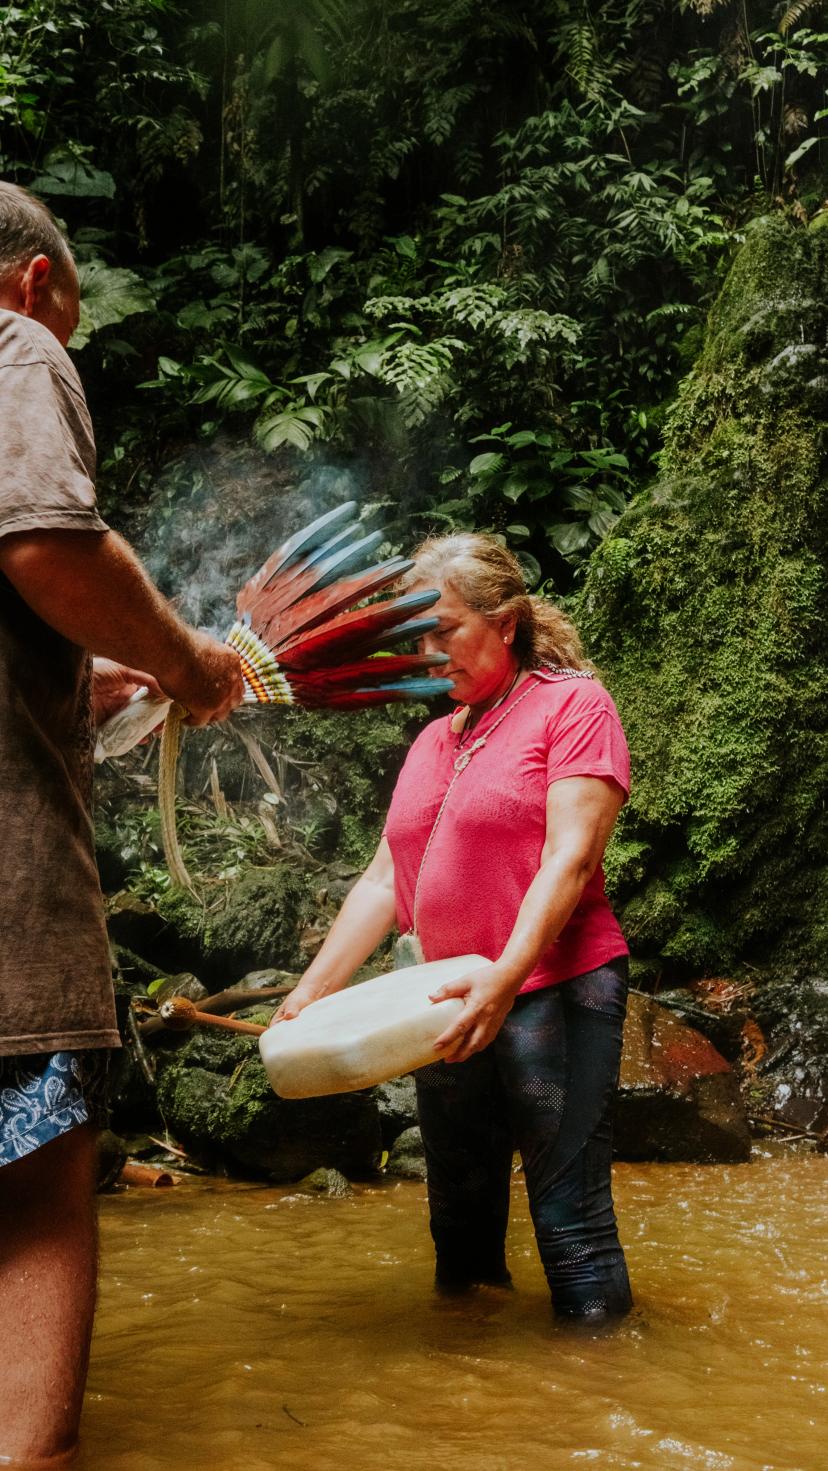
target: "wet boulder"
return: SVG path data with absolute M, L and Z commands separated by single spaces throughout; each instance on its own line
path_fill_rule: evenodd
M 136 895 L 128 889 L 121 889 L 108 899 L 106 905 L 107 926 L 111 942 L 118 948 L 125 949 L 131 954 L 146 958 L 147 963 L 151 964 L 154 958 L 164 954 L 163 938 L 167 927 L 165 920 L 152 904 Z M 156 961 L 159 970 L 169 969 L 159 957 Z
M 124 1140 L 109 1129 L 99 1131 L 97 1142 L 97 1191 L 102 1193 L 112 1189 L 127 1159 L 127 1148 Z
M 387 1173 L 392 1176 L 423 1181 L 426 1179 L 426 1169 L 424 1147 L 419 1127 L 408 1127 L 396 1140 L 391 1150 L 387 1164 Z
M 383 1148 L 389 1151 L 400 1134 L 417 1124 L 418 1118 L 416 1090 L 413 1076 L 409 1074 L 389 1080 L 377 1087 L 376 1094 L 381 1123 Z
M 348 1198 L 353 1196 L 354 1192 L 350 1183 L 342 1173 L 336 1169 L 318 1168 L 299 1181 L 298 1188 L 304 1192 L 331 1198 Z
M 749 1159 L 751 1146 L 747 1118 L 736 1076 L 727 1061 L 704 1035 L 678 1020 L 676 1016 L 649 997 L 633 992 L 630 997 L 625 1029 L 620 1082 L 614 1117 L 614 1151 L 621 1159 L 702 1162 L 737 1162 Z
M 757 991 L 756 1014 L 764 1036 L 764 1052 L 757 1063 L 753 1088 L 757 1112 L 790 1127 L 816 1136 L 825 1148 L 828 1143 L 828 979 L 823 975 L 796 971 L 767 977 Z
M 271 1090 L 254 1039 L 238 1035 L 195 1032 L 173 1053 L 158 1053 L 158 1103 L 171 1134 L 207 1164 L 225 1165 L 237 1173 L 278 1182 L 294 1181 L 320 1168 L 334 1168 L 349 1178 L 369 1175 L 377 1169 L 381 1154 L 380 1118 L 372 1091 L 321 1098 L 282 1100 Z

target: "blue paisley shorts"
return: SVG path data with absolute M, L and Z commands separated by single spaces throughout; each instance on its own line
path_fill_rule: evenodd
M 101 1128 L 107 1124 L 106 1087 L 109 1051 L 102 1049 L 77 1052 L 38 1053 L 14 1056 L 0 1056 L 0 1166 L 14 1162 L 79 1125 L 90 1122 Z

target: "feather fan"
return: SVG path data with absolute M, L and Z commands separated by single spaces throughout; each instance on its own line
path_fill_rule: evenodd
M 310 708 L 353 709 L 434 696 L 451 690 L 451 681 L 425 672 L 447 661 L 445 655 L 386 652 L 402 643 L 417 639 L 437 625 L 437 617 L 423 616 L 439 598 L 439 591 L 431 590 L 370 602 L 414 564 L 399 556 L 364 566 L 382 540 L 381 532 L 363 536 L 354 517 L 356 502 L 349 502 L 325 514 L 284 542 L 239 591 L 236 606 L 237 618 L 225 640 L 238 653 L 245 682 L 243 706 L 285 704 Z M 140 692 L 125 709 L 106 722 L 98 732 L 96 759 L 122 755 L 165 718 L 159 791 L 163 830 L 170 871 L 178 883 L 189 884 L 177 842 L 174 823 L 174 783 L 181 721 L 187 713 Z

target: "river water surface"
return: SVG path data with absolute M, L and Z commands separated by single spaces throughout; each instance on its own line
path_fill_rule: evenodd
M 423 1186 L 407 1182 L 357 1186 L 351 1199 L 317 1198 L 279 1188 L 188 1180 L 172 1190 L 130 1189 L 102 1200 L 102 1284 L 78 1471 L 335 1471 L 539 1471 L 594 1467 L 614 1471 L 824 1471 L 828 1464 L 828 1158 L 760 1151 L 749 1166 L 617 1165 L 616 1201 L 637 1301 L 636 1313 L 606 1336 L 554 1323 L 535 1252 L 522 1183 L 516 1176 L 510 1242 L 515 1292 L 481 1289 L 459 1300 L 435 1297 Z

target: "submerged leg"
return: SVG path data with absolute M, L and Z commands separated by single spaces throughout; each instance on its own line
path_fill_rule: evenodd
M 0 1382 L 0 1463 L 23 1466 L 66 1464 L 76 1445 L 87 1369 L 95 1299 L 96 1267 L 96 1129 L 82 1124 L 0 1170 L 0 1314 L 6 1345 Z
M 518 999 L 496 1044 L 523 1161 L 529 1200 L 539 1250 L 557 1314 L 577 1317 L 625 1314 L 633 1305 L 625 1261 L 619 1241 L 611 1191 L 612 1106 L 619 1070 L 627 985 L 625 962 L 614 962 L 584 976 Z
M 505 1258 L 505 1241 L 508 1218 L 510 1177 L 513 1146 L 505 1104 L 497 1079 L 490 1048 L 460 1064 L 435 1063 L 416 1072 L 419 1118 L 426 1158 L 431 1231 L 437 1254 L 436 1277 L 438 1287 L 459 1288 L 480 1282 L 506 1284 L 510 1279 Z

